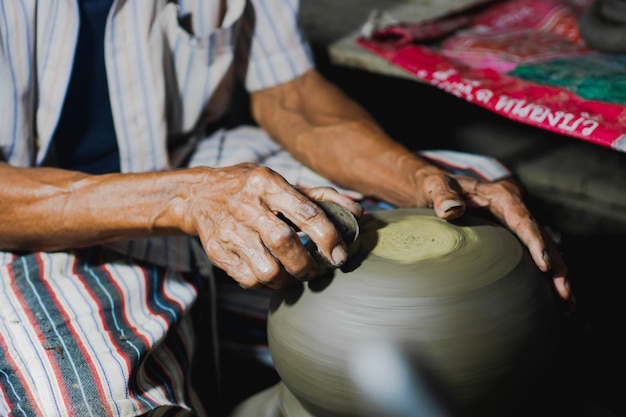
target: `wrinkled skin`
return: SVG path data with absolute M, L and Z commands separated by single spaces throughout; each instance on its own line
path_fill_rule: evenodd
M 504 225 L 508 226 L 528 248 L 531 255 L 537 266 L 544 272 L 552 271 L 555 289 L 561 298 L 570 301 L 571 293 L 567 279 L 567 268 L 555 243 L 539 226 L 536 221 L 523 202 L 521 194 L 521 188 L 512 178 L 492 183 L 483 183 L 471 177 L 434 175 L 432 178 L 428 177 L 424 180 L 425 194 L 430 195 L 431 199 L 426 199 L 425 205 L 434 207 L 438 216 L 447 219 L 452 219 L 462 215 L 467 207 L 487 209 L 497 219 Z M 455 193 L 461 197 L 459 207 L 455 203 Z
M 345 206 L 358 218 L 363 212 L 361 206 L 330 188 L 314 188 L 296 191 L 275 172 L 248 164 L 242 164 L 222 171 L 219 188 L 224 190 L 217 198 L 207 199 L 199 188 L 190 200 L 185 217 L 190 221 L 191 230 L 196 230 L 210 258 L 222 269 L 237 280 L 244 287 L 255 287 L 262 284 L 276 289 L 287 284 L 292 276 L 302 280 L 309 280 L 316 275 L 318 265 L 301 243 L 294 229 L 277 216 L 281 214 L 311 238 L 333 265 L 339 266 L 345 262 L 347 255 L 346 245 L 329 221 L 321 208 L 311 201 L 316 200 L 329 200 Z M 237 193 L 229 193 L 225 190 L 235 190 Z
M 310 279 L 316 274 L 317 266 L 293 229 L 277 215 L 282 215 L 314 240 L 322 253 L 337 267 L 345 262 L 347 254 L 345 244 L 322 210 L 314 201 L 321 199 L 333 201 L 346 207 L 356 216 L 362 215 L 362 207 L 350 199 L 327 187 L 299 190 L 287 183 L 283 177 L 268 168 L 245 164 L 219 169 L 201 167 L 164 173 L 116 174 L 96 176 L 50 168 L 15 168 L 0 162 L 0 176 L 3 182 L 0 210 L 1 218 L 13 218 L 14 222 L 2 222 L 0 229 L 0 247 L 16 250 L 57 250 L 87 246 L 119 239 L 145 237 L 169 234 L 199 236 L 211 260 L 246 288 L 264 285 L 275 288 L 286 285 L 291 278 Z
M 296 189 L 277 173 L 267 168 L 246 164 L 217 169 L 202 167 L 163 172 L 112 174 L 95 176 L 53 168 L 18 168 L 0 162 L 0 218 L 12 220 L 0 222 L 0 248 L 12 250 L 55 250 L 80 247 L 120 239 L 183 234 L 199 237 L 209 258 L 242 286 L 248 289 L 262 285 L 274 288 L 282 287 L 292 279 L 309 280 L 316 274 L 317 266 L 293 230 L 279 216 L 284 216 L 309 236 L 333 265 L 341 265 L 346 259 L 345 245 L 323 212 L 312 200 L 330 200 L 343 205 L 359 218 L 363 212 L 360 206 L 331 188 Z M 512 180 L 484 183 L 468 177 L 454 176 L 434 166 L 390 138 L 366 111 L 313 69 L 290 82 L 251 94 L 251 111 L 258 124 L 297 159 L 338 185 L 387 201 L 399 207 L 432 207 L 441 218 L 450 219 L 463 215 L 468 207 L 482 208 L 493 215 L 521 239 L 541 271 L 551 271 L 558 294 L 565 300 L 571 299 L 567 278 L 567 269 L 555 244 L 545 236 L 523 201 L 521 187 Z

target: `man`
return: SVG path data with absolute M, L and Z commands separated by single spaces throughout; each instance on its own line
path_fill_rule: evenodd
M 309 50 L 297 27 L 298 0 L 149 1 L 135 0 L 13 0 L 0 2 L 0 151 L 0 314 L 1 414 L 36 416 L 77 415 L 140 415 L 167 408 L 205 414 L 200 400 L 189 383 L 195 331 L 188 311 L 210 281 L 211 266 L 216 266 L 245 288 L 280 287 L 295 279 L 314 279 L 318 267 L 283 217 L 308 234 L 334 266 L 342 265 L 347 256 L 344 242 L 314 200 L 334 200 L 360 217 L 363 208 L 341 190 L 350 190 L 400 206 L 430 206 L 445 220 L 461 216 L 467 207 L 483 207 L 519 236 L 542 271 L 552 270 L 556 290 L 563 299 L 570 299 L 565 267 L 553 244 L 545 239 L 522 200 L 520 189 L 510 180 L 488 182 L 450 174 L 390 139 L 367 112 L 314 70 Z M 251 112 L 259 127 L 223 128 L 233 89 L 239 80 L 250 94 Z M 304 181 L 308 178 L 324 179 L 336 188 Z

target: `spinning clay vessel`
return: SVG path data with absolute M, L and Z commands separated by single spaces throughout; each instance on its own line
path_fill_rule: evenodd
M 431 209 L 397 209 L 370 213 L 360 220 L 359 251 L 347 266 L 309 282 L 273 292 L 268 319 L 268 338 L 271 355 L 282 382 L 242 402 L 231 417 L 314 417 L 447 416 L 504 416 L 521 401 L 554 353 L 559 334 L 559 316 L 550 278 L 536 267 L 524 246 L 505 228 L 482 218 L 466 215 L 454 221 L 441 220 Z M 382 366 L 384 355 L 363 355 L 366 347 L 384 346 L 398 358 L 403 376 L 389 366 Z M 417 412 L 420 402 L 431 402 L 441 408 L 441 414 Z M 389 404 L 384 404 L 387 390 L 390 394 Z M 393 407 L 406 409 L 391 413 Z

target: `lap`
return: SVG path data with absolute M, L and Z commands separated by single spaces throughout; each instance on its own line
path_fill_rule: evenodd
M 185 377 L 189 372 L 194 343 L 194 333 L 188 312 L 202 286 L 201 281 L 168 269 L 137 262 L 100 248 L 92 248 L 74 252 L 36 253 L 15 256 L 14 260 L 0 268 L 0 386 L 0 414 L 33 416 L 94 415 L 135 416 L 164 405 L 174 405 L 189 409 L 201 405 Z

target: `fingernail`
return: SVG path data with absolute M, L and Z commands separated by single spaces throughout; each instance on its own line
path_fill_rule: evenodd
M 345 248 L 341 245 L 337 245 L 333 250 L 331 256 L 335 266 L 339 266 L 341 265 L 346 261 L 347 257 L 347 252 Z
M 549 271 L 552 267 L 551 259 L 547 250 L 544 250 L 543 253 L 543 258 L 544 262 L 547 264 Z
M 457 200 L 447 200 L 442 203 L 442 209 L 446 212 L 457 209 L 462 207 L 463 203 Z

